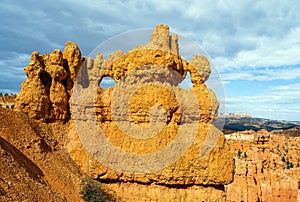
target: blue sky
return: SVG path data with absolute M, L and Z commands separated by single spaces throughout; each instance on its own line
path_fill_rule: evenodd
M 66 41 L 70 40 L 76 42 L 82 51 L 83 55 L 87 55 L 99 44 L 117 34 L 136 29 L 147 28 L 153 28 L 158 24 L 168 24 L 173 32 L 182 34 L 201 46 L 206 51 L 220 76 L 224 87 L 226 112 L 247 113 L 253 116 L 275 119 L 300 120 L 300 4 L 299 0 L 275 1 L 210 1 L 206 0 L 166 1 L 159 0 L 143 1 L 105 1 L 81 0 L 33 1 L 1 0 L 0 5 L 0 92 L 16 93 L 19 91 L 21 82 L 25 79 L 24 67 L 28 65 L 31 52 L 38 51 L 42 54 L 50 52 L 54 49 L 63 49 Z

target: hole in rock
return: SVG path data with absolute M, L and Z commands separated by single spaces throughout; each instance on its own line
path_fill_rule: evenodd
M 187 74 L 184 80 L 180 83 L 179 82 L 179 87 L 180 87 L 185 90 L 187 89 L 191 89 L 192 88 L 192 84 L 190 74 L 190 72 L 187 72 Z
M 40 74 L 40 78 L 42 82 L 45 87 L 47 94 L 51 93 L 50 92 L 50 89 L 52 81 L 52 79 L 49 73 L 45 71 L 44 71 Z
M 116 85 L 117 83 L 114 79 L 108 76 L 106 76 L 102 78 L 99 84 L 100 87 L 104 89 L 107 89 L 112 87 Z

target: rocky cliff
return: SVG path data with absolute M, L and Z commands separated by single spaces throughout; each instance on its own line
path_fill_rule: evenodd
M 115 197 L 123 201 L 183 201 L 190 200 L 225 201 L 224 185 L 229 184 L 233 179 L 233 154 L 230 150 L 224 136 L 212 123 L 216 118 L 218 107 L 218 102 L 215 95 L 205 84 L 210 74 L 210 63 L 204 56 L 193 56 L 191 61 L 184 60 L 179 54 L 177 35 L 170 35 L 168 25 L 158 25 L 154 30 L 148 44 L 138 46 L 128 52 L 118 51 L 104 59 L 100 53 L 94 59 L 90 58 L 83 59 L 76 44 L 68 41 L 63 52 L 55 50 L 51 53 L 40 56 L 38 52 L 32 53 L 30 63 L 25 69 L 27 77 L 17 98 L 16 108 L 20 111 L 27 113 L 29 117 L 46 122 L 55 122 L 62 124 L 70 119 L 68 129 L 66 148 L 74 160 L 86 174 L 101 181 L 105 190 L 115 193 Z M 178 86 L 189 71 L 193 88 L 185 91 Z M 99 85 L 104 77 L 110 77 L 116 81 L 117 85 L 111 88 L 103 89 Z M 98 139 L 103 138 L 113 145 L 114 151 Z M 123 152 L 121 156 L 117 153 L 115 148 L 120 148 Z M 101 137 L 95 134 L 99 129 L 102 133 Z M 129 115 L 123 115 L 129 111 Z

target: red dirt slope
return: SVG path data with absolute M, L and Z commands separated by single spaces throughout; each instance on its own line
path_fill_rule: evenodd
M 10 109 L 0 108 L 0 201 L 82 201 L 80 197 L 80 183 L 83 176 L 75 163 L 71 159 L 62 146 L 64 142 L 63 135 L 66 131 L 65 126 L 61 124 L 46 124 L 32 121 L 24 114 L 14 111 Z

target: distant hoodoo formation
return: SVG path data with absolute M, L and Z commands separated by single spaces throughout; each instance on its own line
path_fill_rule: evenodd
M 70 120 L 72 124 L 68 135 L 70 140 L 67 146 L 70 155 L 85 173 L 103 182 L 103 189 L 113 192 L 123 201 L 225 201 L 226 194 L 224 186 L 232 182 L 234 169 L 233 154 L 229 147 L 223 134 L 212 124 L 217 117 L 219 104 L 215 95 L 205 84 L 211 72 L 209 61 L 203 56 L 194 55 L 190 61 L 185 60 L 179 54 L 178 35 L 170 35 L 168 25 L 158 25 L 154 30 L 148 44 L 138 46 L 127 52 L 118 51 L 104 59 L 100 52 L 95 58 L 81 58 L 81 54 L 76 44 L 68 41 L 64 51 L 55 50 L 51 53 L 40 56 L 37 51 L 32 54 L 29 65 L 25 69 L 28 78 L 22 85 L 21 91 L 17 98 L 16 108 L 27 113 L 30 117 L 47 121 Z M 141 156 L 147 156 L 168 147 L 174 140 L 179 142 L 170 146 L 170 152 L 191 140 L 193 140 L 188 147 L 178 151 L 181 155 L 168 165 L 158 156 L 151 159 L 153 166 L 157 166 L 159 160 L 164 165 L 161 169 L 153 170 L 144 173 L 136 171 L 135 165 L 128 164 Z M 95 142 L 94 146 L 98 146 L 99 150 L 88 148 L 86 141 L 94 138 L 91 129 L 91 125 L 86 124 L 96 117 L 97 126 L 102 132 L 109 143 L 125 153 L 123 157 L 110 153 Z M 98 85 L 104 77 L 111 77 L 118 84 L 105 90 Z M 181 89 L 178 85 L 187 74 L 190 73 L 192 88 L 187 90 Z M 152 83 L 160 85 L 142 85 L 149 84 L 149 72 L 157 79 Z M 189 135 L 194 128 L 195 133 L 193 137 Z M 105 155 L 111 158 L 102 160 Z M 123 117 L 123 111 L 129 114 Z M 169 154 L 165 154 L 167 163 Z M 139 129 L 144 132 L 133 132 Z M 96 116 L 89 111 L 95 111 Z M 158 132 L 153 135 L 153 130 Z M 129 125 L 133 126 L 126 129 Z

